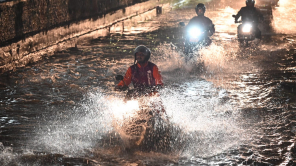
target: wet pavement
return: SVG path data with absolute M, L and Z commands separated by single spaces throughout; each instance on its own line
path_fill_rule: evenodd
M 183 1 L 181 6 L 175 6 L 169 11 L 145 21 L 136 20 L 135 27 L 126 27 L 123 33 L 115 28 L 109 36 L 104 36 L 93 39 L 85 39 L 78 41 L 77 47 L 73 47 L 57 52 L 52 56 L 34 64 L 2 74 L 0 82 L 1 95 L 0 100 L 0 143 L 0 165 L 195 165 L 295 165 L 296 146 L 295 141 L 296 126 L 295 67 L 295 44 L 296 34 L 295 27 L 296 19 L 288 16 L 287 11 L 292 12 L 296 10 L 295 1 L 279 0 L 279 6 L 273 9 L 273 23 L 268 30 L 262 30 L 263 40 L 257 43 L 251 43 L 250 47 L 240 47 L 236 39 L 236 26 L 231 15 L 237 12 L 244 2 L 208 1 L 206 15 L 212 19 L 216 28 L 216 33 L 212 36 L 213 42 L 208 48 L 203 49 L 187 63 L 182 52 L 183 30 L 179 25 L 180 20 L 186 23 L 194 16 L 193 1 Z M 151 61 L 157 64 L 163 76 L 165 87 L 160 93 L 171 124 L 171 143 L 169 149 L 160 149 L 149 151 L 136 151 L 132 153 L 124 150 L 120 137 L 113 125 L 119 110 L 130 108 L 122 102 L 125 93 L 113 91 L 116 82 L 114 76 L 118 74 L 124 74 L 128 67 L 133 64 L 133 49 L 140 44 L 144 44 L 152 50 Z

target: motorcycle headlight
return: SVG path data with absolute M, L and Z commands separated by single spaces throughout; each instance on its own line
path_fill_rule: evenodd
M 191 37 L 196 38 L 200 36 L 202 32 L 201 31 L 200 29 L 196 27 L 191 27 L 193 28 L 190 28 L 188 32 L 190 36 Z
M 242 30 L 242 32 L 247 33 L 251 32 L 252 26 L 251 24 L 244 24 Z
M 121 101 L 117 101 L 113 103 L 111 107 L 110 107 L 113 113 L 113 115 L 116 120 L 120 120 L 120 121 L 124 120 L 124 119 L 129 117 L 133 117 L 135 114 L 139 109 L 139 104 L 137 100 L 130 100 L 126 102 Z

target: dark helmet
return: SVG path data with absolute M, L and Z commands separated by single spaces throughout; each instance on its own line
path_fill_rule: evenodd
M 134 55 L 136 59 L 136 53 L 138 52 L 142 52 L 145 56 L 145 61 L 148 61 L 150 57 L 151 53 L 151 52 L 147 47 L 143 45 L 140 45 L 137 47 L 136 48 L 134 51 Z
M 196 6 L 195 10 L 198 15 L 198 10 L 201 9 L 203 10 L 203 13 L 205 13 L 206 9 L 205 5 L 201 3 L 200 3 Z
M 246 0 L 246 5 L 249 6 L 254 6 L 255 2 L 255 0 Z

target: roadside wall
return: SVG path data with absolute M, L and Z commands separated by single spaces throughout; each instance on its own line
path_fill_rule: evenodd
M 158 0 L 71 0 L 20 0 L 11 2 L 0 3 L 0 23 L 1 35 L 0 40 L 4 41 L 0 46 L 0 74 L 21 67 L 25 66 L 29 63 L 33 63 L 40 60 L 44 57 L 53 55 L 55 51 L 59 51 L 74 46 L 85 38 L 95 38 L 99 36 L 104 36 L 110 33 L 118 33 L 116 29 L 120 28 L 123 32 L 129 23 L 132 26 L 136 26 L 137 22 L 146 20 L 157 15 L 157 7 L 165 5 L 167 9 L 170 5 L 164 1 Z
M 15 1 L 0 3 L 0 46 L 12 42 L 42 31 L 46 31 L 57 26 L 63 26 L 68 25 L 73 22 L 92 17 L 98 17 L 110 12 L 130 5 L 139 2 L 146 1 L 148 0 L 17 0 Z

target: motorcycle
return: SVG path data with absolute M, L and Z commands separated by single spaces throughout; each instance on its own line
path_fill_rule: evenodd
M 189 56 L 189 54 L 199 50 L 202 48 L 211 44 L 211 40 L 209 37 L 208 33 L 209 29 L 204 27 L 205 26 L 198 25 L 194 25 L 190 27 L 188 27 L 186 28 L 185 37 L 184 47 L 184 51 L 185 55 Z M 179 25 L 184 26 L 185 26 L 185 24 L 184 22 L 180 22 Z
M 237 36 L 240 43 L 240 44 L 248 46 L 250 41 L 254 40 L 255 38 L 255 24 L 251 21 L 241 22 L 243 21 L 239 21 L 236 23 L 243 23 L 239 25 L 237 31 Z M 236 15 L 232 15 L 232 17 L 236 18 Z
M 122 124 L 116 127 L 119 134 L 124 143 L 126 149 L 131 150 L 139 149 L 144 150 L 152 150 L 156 145 L 159 149 L 160 146 L 169 147 L 165 144 L 160 145 L 160 142 L 165 142 L 164 139 L 169 137 L 168 127 L 169 123 L 167 115 L 161 102 L 156 96 L 158 89 L 157 87 L 145 88 L 138 88 L 130 89 L 126 87 L 120 90 L 123 91 L 127 91 L 124 100 L 125 102 L 132 101 L 137 101 L 139 108 L 138 110 L 134 110 L 133 116 L 126 118 Z M 116 80 L 122 80 L 124 76 L 120 75 L 116 75 Z

